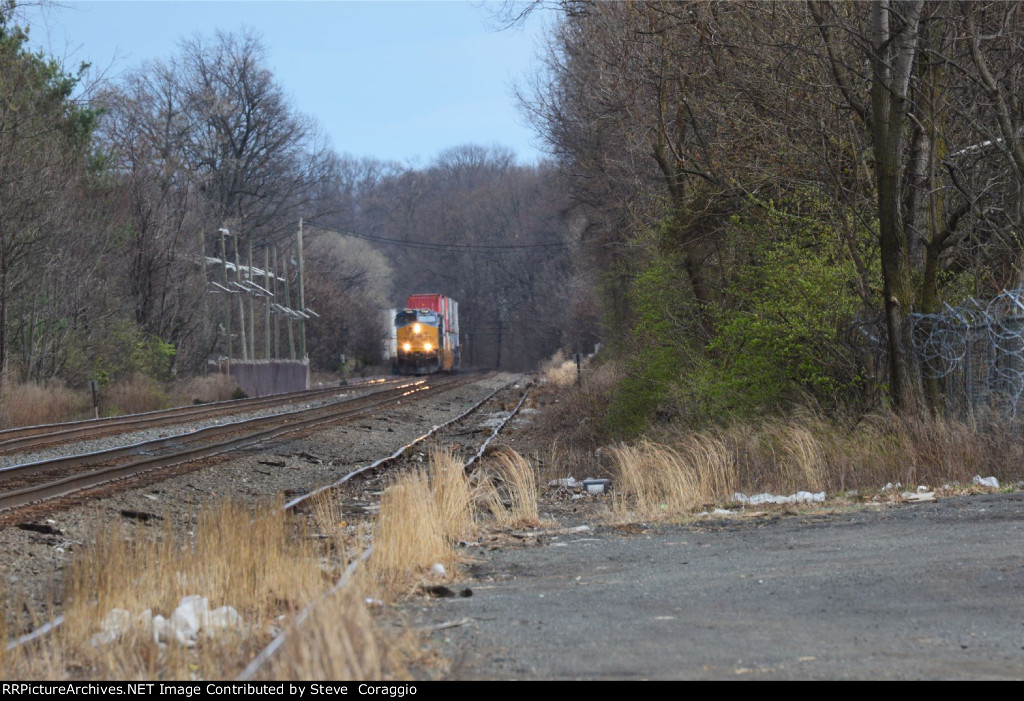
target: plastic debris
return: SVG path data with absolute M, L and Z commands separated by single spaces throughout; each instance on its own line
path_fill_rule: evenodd
M 207 598 L 196 595 L 184 596 L 170 618 L 158 614 L 154 616 L 149 608 L 136 616 L 123 609 L 113 609 L 101 620 L 101 631 L 93 635 L 90 641 L 93 646 L 112 643 L 134 626 L 151 635 L 156 644 L 173 642 L 190 648 L 197 643 L 200 634 L 211 635 L 242 625 L 243 619 L 236 609 L 230 606 L 223 606 L 210 611 Z
M 430 567 L 431 574 L 440 577 L 444 577 L 446 574 L 446 570 L 442 563 L 435 563 Z
M 935 491 L 921 492 L 920 491 L 915 493 L 905 492 L 901 495 L 904 501 L 910 503 L 919 503 L 932 502 L 936 501 L 935 495 Z
M 988 488 L 998 489 L 1000 485 L 997 479 L 993 476 L 983 478 L 979 475 L 975 475 L 972 479 L 972 483 L 979 486 L 990 487 Z
M 750 496 L 738 492 L 733 495 L 733 501 L 747 505 L 755 505 L 768 503 L 777 504 L 813 503 L 824 502 L 826 497 L 825 492 L 813 493 L 805 491 L 800 491 L 795 494 L 787 496 L 782 496 L 763 493 Z
M 881 491 L 887 491 L 903 487 L 899 481 L 894 484 L 890 482 L 883 487 Z
M 583 482 L 584 487 L 589 494 L 604 494 L 608 489 L 611 481 L 607 479 L 585 479 Z
M 728 510 L 719 508 L 715 508 L 711 513 L 713 515 L 730 515 L 734 512 Z
M 239 627 L 243 623 L 242 618 L 236 609 L 230 606 L 222 606 L 210 612 L 207 619 L 202 627 L 204 634 L 211 635 L 217 632 Z
M 556 479 L 549 481 L 548 486 L 551 487 L 567 487 L 572 488 L 578 486 L 578 483 L 573 476 L 569 476 L 561 479 Z
M 121 636 L 130 627 L 132 618 L 131 612 L 123 609 L 115 608 L 109 611 L 103 618 L 100 623 L 101 630 L 90 638 L 90 643 L 95 647 L 113 642 Z

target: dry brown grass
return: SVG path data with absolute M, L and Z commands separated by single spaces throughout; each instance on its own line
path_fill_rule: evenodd
M 613 363 L 605 363 L 589 369 L 581 387 L 558 388 L 543 384 L 536 386 L 532 399 L 534 406 L 542 410 L 536 422 L 539 438 L 554 448 L 544 462 L 544 476 L 550 479 L 571 476 L 579 478 L 602 476 L 596 464 L 595 452 L 608 442 L 602 419 L 619 373 Z
M 5 385 L 3 395 L 0 399 L 0 428 L 8 428 L 70 421 L 88 417 L 91 403 L 86 393 L 73 391 L 57 380 L 43 384 L 31 383 L 11 384 Z
M 281 616 L 294 613 L 325 589 L 326 581 L 310 541 L 291 538 L 293 527 L 283 514 L 269 506 L 254 514 L 250 509 L 228 502 L 202 510 L 192 528 L 176 530 L 169 525 L 150 534 L 142 527 L 130 533 L 97 519 L 91 544 L 81 550 L 66 574 L 66 623 L 41 644 L 20 648 L 6 656 L 4 677 L 59 679 L 84 676 L 91 679 L 220 679 L 233 677 L 269 638 L 268 627 Z M 141 625 L 133 628 L 115 642 L 93 646 L 89 641 L 100 629 L 100 621 L 113 608 L 122 608 L 136 615 L 148 609 L 155 615 L 170 616 L 182 596 L 197 594 L 208 598 L 212 609 L 227 604 L 238 610 L 244 622 L 242 628 L 201 639 L 196 650 L 173 644 L 158 646 Z
M 511 528 L 539 526 L 542 522 L 539 516 L 538 503 L 537 475 L 529 461 L 513 450 L 503 450 L 495 455 L 494 467 L 497 485 L 491 491 L 488 501 L 489 508 L 498 526 Z
M 374 621 L 357 589 L 351 585 L 341 589 L 319 603 L 310 618 L 297 630 L 293 630 L 262 676 L 269 680 L 300 680 L 307 681 L 330 680 L 400 680 L 409 678 L 405 663 L 406 656 L 403 636 L 385 636 Z
M 611 447 L 607 453 L 612 457 L 616 512 L 620 517 L 676 515 L 711 504 L 729 501 L 733 492 L 787 494 L 804 491 L 835 493 L 850 490 L 875 490 L 890 482 L 910 487 L 919 485 L 940 486 L 949 483 L 968 483 L 975 474 L 994 475 L 1003 483 L 1024 478 L 1024 447 L 1013 427 L 999 426 L 980 427 L 974 423 L 925 417 L 903 418 L 888 414 L 871 415 L 858 422 L 832 420 L 810 412 L 799 412 L 789 417 L 742 421 L 698 432 L 661 429 L 655 440 Z
M 676 448 L 642 441 L 635 445 L 617 445 L 608 449 L 619 474 L 614 484 L 614 510 L 618 517 L 634 516 L 652 518 L 689 511 L 708 503 L 723 500 L 733 492 L 737 482 L 735 462 L 727 447 L 716 437 L 699 434 L 692 434 Z
M 137 373 L 129 379 L 117 382 L 104 391 L 103 409 L 104 413 L 118 415 L 142 413 L 166 408 L 170 405 L 170 401 L 160 384 L 155 380 L 141 373 Z
M 347 564 L 347 559 L 345 555 L 347 542 L 345 529 L 347 525 L 340 501 L 335 498 L 335 489 L 325 489 L 309 500 L 310 511 L 315 523 L 321 534 L 329 538 L 335 551 L 341 556 L 341 565 Z
M 463 462 L 450 450 L 431 451 L 429 458 L 429 480 L 432 490 L 431 500 L 444 537 L 452 545 L 473 536 L 476 526 L 475 493 L 465 472 Z
M 427 475 L 421 469 L 404 474 L 394 481 L 382 495 L 380 509 L 373 533 L 373 552 L 368 561 L 367 575 L 371 582 L 368 588 L 381 597 L 390 599 L 405 593 L 436 563 L 443 565 L 448 572 L 453 572 L 457 562 L 456 554 L 446 539 L 446 530 L 439 517 Z
M 554 356 L 541 366 L 540 370 L 542 378 L 546 381 L 558 387 L 568 387 L 577 382 L 577 369 L 575 361 L 562 350 L 558 350 Z
M 225 374 L 215 373 L 202 377 L 195 377 L 176 384 L 171 391 L 171 403 L 177 406 L 231 400 L 239 389 L 234 377 Z

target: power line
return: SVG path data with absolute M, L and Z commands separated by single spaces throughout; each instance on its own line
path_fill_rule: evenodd
M 420 241 L 404 240 L 340 230 L 313 223 L 310 225 L 321 230 L 383 244 L 394 245 L 420 249 L 450 252 L 536 252 L 568 249 L 571 244 L 565 242 L 555 243 L 520 244 L 466 244 L 436 243 Z

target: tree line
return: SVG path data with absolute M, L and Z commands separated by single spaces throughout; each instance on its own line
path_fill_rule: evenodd
M 513 23 L 544 7 L 559 13 L 548 37 L 543 70 L 520 91 L 524 107 L 561 166 L 576 209 L 586 218 L 584 241 L 605 291 L 605 325 L 627 369 L 611 409 L 620 426 L 630 431 L 659 416 L 699 419 L 735 412 L 758 412 L 805 401 L 872 407 L 883 403 L 910 412 L 942 410 L 941 383 L 923 376 L 913 349 L 911 314 L 940 312 L 943 304 L 1021 286 L 1024 261 L 1020 234 L 1024 203 L 1024 108 L 1021 100 L 1022 8 L 1018 2 L 938 2 L 879 0 L 870 3 L 794 2 L 605 2 L 565 0 L 506 5 L 504 19 Z
M 28 30 L 19 24 L 14 2 L 6 0 L 0 10 L 0 355 L 1 383 L 61 380 L 78 387 L 93 379 L 105 384 L 139 372 L 160 381 L 204 372 L 207 360 L 219 357 L 294 357 L 299 353 L 296 320 L 278 307 L 300 312 L 298 266 L 305 259 L 306 351 L 315 369 L 337 370 L 341 353 L 360 366 L 380 363 L 386 327 L 383 309 L 400 306 L 407 293 L 429 291 L 446 294 L 460 301 L 467 363 L 482 367 L 525 367 L 565 342 L 572 270 L 569 229 L 559 181 L 551 165 L 520 166 L 512 153 L 499 147 L 457 146 L 422 168 L 338 154 L 313 120 L 293 107 L 269 67 L 263 39 L 251 31 L 219 31 L 182 40 L 173 56 L 135 66 L 118 79 L 86 86 L 87 65 L 73 71 L 29 47 Z M 302 258 L 295 248 L 300 219 L 306 221 Z

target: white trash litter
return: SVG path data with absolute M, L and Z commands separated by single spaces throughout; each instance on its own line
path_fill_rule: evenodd
M 997 489 L 998 489 L 1000 485 L 997 479 L 993 476 L 983 478 L 979 475 L 975 475 L 972 479 L 972 483 L 976 485 Z
M 800 491 L 795 494 L 787 496 L 774 495 L 767 493 L 763 493 L 750 496 L 738 492 L 733 495 L 733 501 L 743 504 L 750 505 L 756 505 L 768 503 L 779 504 L 816 503 L 825 501 L 826 496 L 825 492 L 813 493 L 805 491 Z

